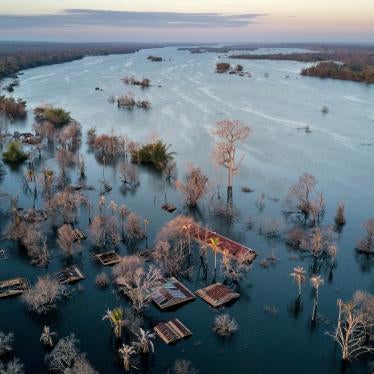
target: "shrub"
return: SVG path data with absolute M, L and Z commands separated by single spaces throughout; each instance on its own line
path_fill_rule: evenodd
M 6 151 L 3 153 L 2 157 L 4 162 L 13 163 L 21 162 L 27 159 L 28 158 L 28 154 L 27 153 L 23 151 L 21 143 L 17 141 L 13 141 L 8 144 Z
M 24 368 L 24 366 L 19 359 L 15 357 L 10 361 L 7 364 L 0 362 L 0 373 L 3 374 L 21 374 L 25 373 Z
M 23 294 L 22 298 L 26 305 L 29 310 L 34 312 L 38 314 L 45 314 L 51 311 L 56 308 L 56 302 L 61 295 L 61 287 L 57 280 L 53 278 L 48 275 L 43 277 L 39 277 L 35 285 Z
M 80 352 L 78 347 L 79 343 L 74 334 L 72 334 L 59 340 L 54 349 L 46 357 L 46 361 L 51 372 L 55 372 L 69 374 L 79 374 L 77 373 L 86 374 L 97 374 L 97 372 L 91 365 L 86 358 L 85 354 Z
M 223 314 L 216 317 L 214 321 L 214 325 L 213 329 L 218 335 L 227 337 L 234 333 L 238 330 L 238 325 L 234 318 L 229 318 L 231 317 L 227 314 Z
M 96 287 L 97 286 L 101 288 L 106 288 L 108 286 L 109 282 L 109 278 L 107 274 L 103 272 L 99 274 L 98 274 L 95 280 Z
M 34 114 L 37 121 L 40 122 L 46 121 L 50 122 L 57 127 L 61 127 L 67 124 L 71 121 L 70 113 L 61 108 L 55 108 L 51 106 L 46 106 L 42 107 L 38 107 L 34 110 Z
M 216 64 L 216 72 L 219 73 L 223 73 L 227 72 L 230 68 L 230 64 L 228 63 L 221 62 Z
M 170 145 L 165 144 L 160 139 L 158 141 L 141 146 L 139 150 L 134 150 L 131 152 L 132 162 L 144 164 L 149 164 L 155 167 L 160 170 L 164 169 L 169 161 L 172 157 L 172 153 L 168 152 Z
M 343 202 L 340 202 L 338 205 L 336 213 L 335 220 L 336 225 L 340 226 L 345 225 L 346 221 L 345 216 L 345 206 Z
M 26 102 L 21 99 L 18 99 L 17 101 L 13 98 L 8 98 L 4 96 L 0 96 L 0 114 L 4 114 L 6 117 L 12 121 L 14 121 L 18 119 L 23 119 L 25 118 L 27 114 L 26 109 Z
M 191 207 L 195 207 L 200 199 L 205 195 L 208 181 L 208 177 L 202 172 L 200 168 L 190 166 L 188 169 L 183 181 L 177 181 L 176 186 L 183 194 L 185 199 L 186 205 Z
M 237 64 L 235 67 L 235 71 L 238 72 L 242 72 L 243 70 L 243 66 L 241 64 Z
M 357 251 L 369 254 L 374 254 L 374 218 L 370 218 L 363 226 L 366 232 L 366 234 L 364 238 L 360 239 L 357 245 Z
M 178 359 L 178 360 L 175 361 L 172 373 L 175 374 L 197 374 L 199 371 L 193 367 L 191 362 L 190 361 Z
M 117 104 L 119 108 L 133 108 L 136 104 L 136 102 L 132 93 L 127 93 L 129 94 L 122 95 L 117 98 Z

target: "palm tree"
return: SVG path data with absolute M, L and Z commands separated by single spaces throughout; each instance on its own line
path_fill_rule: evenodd
M 152 341 L 153 340 L 155 339 L 155 335 L 149 331 L 146 331 L 141 328 L 139 328 L 139 333 L 135 333 L 136 341 L 134 344 L 138 352 L 145 353 L 150 353 L 148 352 L 154 353 L 154 345 Z
M 213 238 L 209 238 L 209 241 L 212 249 L 214 253 L 215 258 L 214 259 L 214 266 L 216 272 L 217 262 L 217 255 L 218 247 L 221 243 L 219 237 L 215 237 Z
M 40 339 L 43 345 L 52 347 L 53 345 L 53 336 L 57 334 L 56 333 L 50 331 L 50 327 L 45 325 L 43 328 L 43 330 Z
M 310 278 L 310 282 L 312 286 L 315 290 L 315 296 L 316 304 L 318 304 L 318 300 L 319 292 L 318 294 L 319 288 L 319 287 L 323 285 L 324 283 L 324 282 L 323 278 L 319 275 L 315 275 Z
M 331 261 L 331 268 L 333 268 L 335 264 L 335 261 L 337 253 L 337 248 L 334 244 L 328 246 L 327 251 L 330 257 Z
M 311 286 L 314 288 L 315 292 L 314 303 L 312 316 L 312 320 L 314 320 L 316 315 L 318 305 L 319 291 L 319 287 L 323 285 L 324 283 L 324 282 L 323 278 L 319 275 L 313 275 L 310 279 Z
M 123 344 L 121 348 L 119 350 L 125 371 L 129 371 L 131 367 L 136 368 L 132 363 L 132 358 L 131 358 L 136 352 L 133 346 Z
M 121 338 L 122 334 L 122 328 L 124 324 L 123 315 L 124 313 L 122 308 L 121 307 L 117 307 L 112 310 L 107 310 L 103 317 L 103 321 L 104 320 L 108 319 L 113 329 L 114 335 L 115 333 L 116 338 Z
M 293 273 L 290 273 L 290 276 L 294 278 L 294 280 L 298 287 L 299 297 L 301 296 L 301 284 L 305 282 L 305 273 L 306 273 L 303 268 L 298 266 L 293 269 Z

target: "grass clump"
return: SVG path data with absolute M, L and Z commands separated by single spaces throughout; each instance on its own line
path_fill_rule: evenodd
M 168 162 L 172 157 L 172 153 L 168 151 L 170 146 L 164 143 L 160 140 L 155 141 L 155 142 L 143 145 L 138 149 L 133 151 L 131 155 L 132 157 L 132 162 L 142 164 L 149 164 L 162 171 L 166 166 Z
M 68 112 L 61 108 L 55 108 L 51 106 L 45 106 L 43 107 L 39 107 L 34 110 L 35 117 L 38 122 L 47 121 L 51 123 L 56 127 L 61 127 L 67 124 L 72 121 L 70 114 L 70 112 Z

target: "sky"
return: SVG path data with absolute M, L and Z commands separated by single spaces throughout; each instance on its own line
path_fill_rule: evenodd
M 0 40 L 76 41 L 193 42 L 365 42 L 374 43 L 374 0 L 147 0 L 17 0 L 0 0 Z

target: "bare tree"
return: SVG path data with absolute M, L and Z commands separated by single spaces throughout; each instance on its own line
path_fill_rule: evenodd
M 374 320 L 374 296 L 360 292 L 354 296 L 353 300 L 345 303 L 339 298 L 337 302 L 338 308 L 338 318 L 336 330 L 328 334 L 340 345 L 343 360 L 349 361 L 363 354 L 374 351 L 374 347 L 370 345 L 369 338 L 370 334 L 372 333 Z
M 73 333 L 68 336 L 59 340 L 56 345 L 52 352 L 46 356 L 46 361 L 50 370 L 61 374 L 65 373 L 66 369 L 73 367 L 74 362 L 78 356 L 78 351 L 77 347 L 78 341 Z
M 15 357 L 10 361 L 7 364 L 0 362 L 0 373 L 3 374 L 21 374 L 25 373 L 24 368 L 24 366 L 19 359 Z
M 213 331 L 215 331 L 218 335 L 227 337 L 234 333 L 238 330 L 239 327 L 235 319 L 230 317 L 229 314 L 223 314 L 216 317 L 215 316 Z
M 65 370 L 63 374 L 97 374 L 99 373 L 95 370 L 87 359 L 85 354 L 79 354 L 76 359 L 75 359 L 72 367 Z
M 63 251 L 66 256 L 73 256 L 73 255 L 76 251 L 80 250 L 80 241 L 76 239 L 76 237 L 73 229 L 70 224 L 65 224 L 59 228 L 58 231 L 58 238 L 57 242 Z
M 298 249 L 305 249 L 307 246 L 307 236 L 304 230 L 300 228 L 296 227 L 290 229 L 287 233 L 286 243 L 293 248 Z
M 365 253 L 371 254 L 374 253 L 374 218 L 370 218 L 363 226 L 366 231 L 366 236 L 358 242 L 357 247 L 358 251 Z
M 170 183 L 171 181 L 176 179 L 177 175 L 176 167 L 176 163 L 172 161 L 169 160 L 164 169 L 162 170 L 165 180 L 166 181 Z
M 178 247 L 182 250 L 189 250 L 191 242 L 191 230 L 195 227 L 196 223 L 192 217 L 182 215 L 178 215 L 173 219 L 163 226 L 158 235 L 157 240 L 169 242 L 171 248 Z
M 135 242 L 144 238 L 145 236 L 145 232 L 140 218 L 134 213 L 130 213 L 127 218 L 125 225 L 126 234 L 127 238 L 130 242 Z
M 69 167 L 73 166 L 76 160 L 74 153 L 66 149 L 61 147 L 56 152 L 55 157 L 57 161 L 63 176 L 66 176 L 66 169 Z
M 134 309 L 137 313 L 141 313 L 146 306 L 151 302 L 152 298 L 152 294 L 151 290 L 155 290 L 160 284 L 161 274 L 160 270 L 151 265 L 147 270 L 142 267 L 137 267 L 133 273 L 127 273 L 127 276 L 117 277 L 116 279 L 116 283 L 121 291 L 128 297 Z
M 190 273 L 191 268 L 188 265 L 186 253 L 185 251 L 181 250 L 179 246 L 172 246 L 166 241 L 160 240 L 156 242 L 152 255 L 156 263 L 162 270 L 165 276 L 172 276 L 180 279 L 182 277 Z
M 191 207 L 195 207 L 200 199 L 206 194 L 208 180 L 207 176 L 203 174 L 200 168 L 189 166 L 186 174 L 183 181 L 177 180 L 176 183 L 176 187 L 183 193 L 187 206 Z
M 112 274 L 115 281 L 118 278 L 123 277 L 129 279 L 132 277 L 136 269 L 143 267 L 145 263 L 142 257 L 134 255 L 128 255 L 130 256 L 125 256 L 121 258 L 121 261 L 114 266 L 112 270 Z
M 214 151 L 214 158 L 217 164 L 226 168 L 228 172 L 227 179 L 228 186 L 227 187 L 228 199 L 230 200 L 232 196 L 232 191 L 233 177 L 239 170 L 241 162 L 245 156 L 243 155 L 238 162 L 236 158 L 237 145 L 239 142 L 244 143 L 251 130 L 249 127 L 236 120 L 232 121 L 224 120 L 216 123 L 215 129 L 213 130 L 213 134 L 219 138 L 219 141 L 216 143 Z
M 35 285 L 27 291 L 23 293 L 22 298 L 26 305 L 29 310 L 34 312 L 38 314 L 44 314 L 48 313 L 56 308 L 56 301 L 60 298 L 61 294 L 61 287 L 57 280 L 53 278 L 48 275 L 41 277 L 39 277 Z
M 305 223 L 309 220 L 313 225 L 318 224 L 324 212 L 325 203 L 323 195 L 316 190 L 317 182 L 316 178 L 312 175 L 305 172 L 299 179 L 298 182 L 290 187 L 286 200 L 287 212 L 292 214 L 301 215 Z
M 73 190 L 74 189 L 70 187 L 66 187 L 63 191 L 56 193 L 50 201 L 47 206 L 49 213 L 54 217 L 61 216 L 63 223 L 73 224 L 77 221 L 78 209 L 81 204 L 86 202 L 87 198 L 82 194 Z
M 111 216 L 109 217 L 100 215 L 94 217 L 90 226 L 90 230 L 91 238 L 94 244 L 98 248 L 103 248 L 107 246 L 117 246 L 120 240 L 118 233 L 117 221 L 115 216 Z
M 122 161 L 120 165 L 120 174 L 122 182 L 123 183 L 125 187 L 127 187 L 132 190 L 136 188 L 139 184 L 138 171 L 137 165 L 128 162 Z
M 79 341 L 76 338 L 74 334 L 72 334 L 59 340 L 54 348 L 51 353 L 46 356 L 46 361 L 51 372 L 56 372 L 62 374 L 99 374 L 91 365 L 86 358 L 85 354 L 80 352 L 78 348 Z

